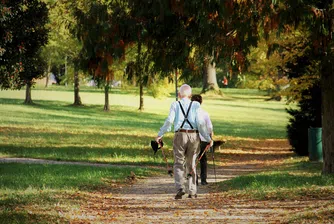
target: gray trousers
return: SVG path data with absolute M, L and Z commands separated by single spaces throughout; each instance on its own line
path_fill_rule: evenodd
M 176 190 L 182 189 L 186 189 L 185 186 L 185 178 L 192 170 L 195 166 L 197 155 L 199 150 L 200 140 L 198 133 L 193 133 L 177 132 L 174 136 L 173 144 L 174 162 L 174 174 L 175 184 Z M 187 187 L 189 195 L 193 195 L 197 193 L 196 179 L 196 169 L 194 169 L 192 176 L 188 178 L 187 183 Z

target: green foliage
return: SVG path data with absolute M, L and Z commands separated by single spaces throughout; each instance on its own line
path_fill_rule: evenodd
M 33 79 L 42 76 L 45 68 L 44 60 L 40 55 L 40 48 L 46 44 L 48 31 L 45 25 L 48 19 L 48 10 L 45 3 L 38 0 L 31 0 L 27 1 L 21 0 L 12 0 L 10 1 L 4 1 L 1 5 L 0 11 L 2 15 L 1 28 L 0 47 L 0 70 L 1 74 L 0 79 L 0 87 L 3 89 L 19 89 L 27 83 L 33 83 Z
M 82 69 L 88 72 L 100 81 L 105 80 L 108 84 L 114 77 L 111 67 L 114 62 L 125 56 L 125 49 L 131 39 L 130 32 L 131 19 L 128 15 L 125 9 L 126 5 L 124 2 L 113 2 L 109 3 L 97 2 L 93 2 L 83 10 L 75 5 L 71 5 L 77 25 L 73 29 L 73 31 L 76 35 L 78 39 L 82 44 L 80 63 Z
M 44 58 L 47 62 L 50 69 L 52 70 L 47 72 L 52 72 L 56 77 L 58 84 L 63 80 L 67 80 L 66 83 L 74 83 L 69 81 L 74 80 L 74 63 L 78 60 L 81 47 L 79 42 L 70 32 L 71 27 L 75 27 L 75 22 L 73 16 L 68 12 L 68 8 L 60 1 L 56 2 L 52 1 L 48 1 L 47 5 L 49 9 L 49 17 L 50 19 L 47 25 L 46 25 L 50 31 L 48 35 L 48 43 L 43 49 L 42 54 Z M 66 67 L 66 73 L 64 68 Z M 57 76 L 60 74 L 60 77 Z
M 175 91 L 175 86 L 174 84 L 169 82 L 167 78 L 151 83 L 148 89 L 149 90 L 152 92 L 152 96 L 155 98 L 162 99 L 170 96 L 171 94 L 169 93 L 173 92 L 174 89 Z

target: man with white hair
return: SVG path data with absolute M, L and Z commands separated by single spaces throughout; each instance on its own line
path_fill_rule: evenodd
M 206 142 L 209 142 L 211 146 L 213 143 L 210 136 L 207 131 L 206 124 L 200 112 L 200 103 L 195 101 L 190 100 L 192 92 L 191 87 L 185 84 L 180 87 L 180 90 L 178 96 L 180 100 L 172 103 L 171 105 L 169 114 L 164 124 L 161 128 L 155 140 L 159 143 L 165 133 L 171 130 L 173 124 L 175 133 L 173 142 L 174 164 L 174 176 L 177 193 L 174 199 L 181 199 L 185 192 L 185 178 L 184 171 L 185 173 L 184 161 L 186 165 L 186 170 L 192 175 L 188 178 L 187 185 L 189 194 L 188 198 L 197 198 L 196 174 L 195 163 L 200 143 L 199 133 L 202 135 Z

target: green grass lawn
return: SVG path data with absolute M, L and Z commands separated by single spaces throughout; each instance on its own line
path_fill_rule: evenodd
M 0 91 L 0 157 L 26 157 L 59 160 L 98 162 L 105 163 L 138 165 L 138 168 L 125 169 L 51 165 L 0 164 L 0 219 L 0 223 L 38 223 L 47 220 L 51 222 L 62 220 L 54 210 L 54 203 L 61 198 L 64 208 L 75 209 L 79 202 L 73 196 L 78 192 L 85 193 L 110 184 L 111 180 L 122 181 L 133 171 L 139 176 L 147 176 L 157 172 L 153 168 L 145 168 L 149 165 L 164 167 L 164 162 L 160 153 L 154 157 L 149 143 L 156 136 L 168 113 L 170 105 L 176 98 L 172 97 L 161 100 L 146 95 L 144 99 L 145 109 L 142 113 L 138 111 L 139 97 L 134 90 L 113 89 L 110 94 L 111 112 L 103 112 L 104 94 L 100 89 L 84 88 L 80 95 L 85 107 L 73 107 L 69 105 L 73 102 L 73 92 L 67 87 L 53 87 L 48 89 L 40 88 L 32 90 L 32 95 L 35 105 L 29 106 L 23 105 L 24 91 Z M 224 97 L 216 96 L 204 96 L 203 108 L 209 112 L 213 122 L 216 138 L 224 138 L 232 140 L 242 138 L 262 139 L 273 138 L 285 138 L 286 134 L 285 128 L 288 118 L 285 108 L 287 107 L 284 102 L 265 101 L 264 93 L 253 90 L 244 90 L 226 89 Z M 171 149 L 173 133 L 168 133 L 164 139 L 170 163 L 172 163 L 172 154 Z M 28 211 L 25 206 L 34 207 L 40 204 L 53 211 L 40 214 Z M 198 88 L 193 92 L 199 92 Z
M 62 160 L 119 163 L 128 164 L 163 164 L 162 156 L 153 157 L 149 143 L 156 135 L 168 113 L 170 104 L 175 98 L 167 98 L 163 100 L 155 99 L 149 96 L 145 97 L 145 111 L 140 113 L 137 109 L 139 97 L 135 95 L 115 94 L 110 94 L 111 109 L 109 113 L 102 111 L 103 93 L 85 92 L 81 94 L 85 107 L 74 107 L 70 106 L 73 96 L 72 92 L 64 91 L 34 90 L 33 95 L 36 104 L 32 106 L 23 105 L 22 100 L 24 96 L 24 91 L 0 91 L 0 156 L 27 157 Z M 270 102 L 264 101 L 262 96 L 254 97 L 255 91 L 250 95 L 250 99 L 246 100 L 234 99 L 235 91 L 227 98 L 221 97 L 204 97 L 203 108 L 209 112 L 214 126 L 215 135 L 219 138 L 285 138 L 286 134 L 285 127 L 287 123 L 288 116 L 285 111 L 286 105 L 282 102 Z M 165 136 L 166 147 L 171 150 L 172 132 Z M 250 93 L 246 92 L 244 98 Z
M 262 200 L 266 199 L 275 200 L 297 200 L 305 198 L 321 199 L 330 197 L 334 192 L 334 175 L 321 175 L 322 163 L 310 163 L 307 158 L 300 158 L 296 157 L 289 160 L 281 167 L 274 171 L 270 171 L 240 176 L 220 183 L 220 189 L 231 195 L 241 195 L 255 199 Z
M 128 176 L 131 172 L 135 173 L 137 178 L 159 172 L 154 170 L 145 168 L 121 167 L 106 168 L 72 165 L 39 165 L 35 164 L 31 165 L 27 164 L 0 164 L 0 223 L 66 223 L 69 221 L 59 215 L 59 211 L 79 210 L 81 204 L 86 202 L 84 196 L 100 189 L 106 188 L 110 192 L 117 188 L 119 184 L 125 181 L 124 177 Z
M 219 191 L 224 193 L 220 196 L 224 198 L 230 198 L 246 199 L 265 201 L 303 201 L 310 202 L 307 208 L 302 211 L 286 217 L 281 221 L 284 223 L 331 223 L 334 219 L 334 200 L 333 196 L 334 192 L 334 175 L 321 175 L 322 163 L 309 162 L 307 158 L 300 158 L 296 157 L 286 161 L 281 167 L 274 171 L 270 171 L 253 174 L 239 176 L 235 178 L 219 183 Z M 312 201 L 321 203 L 321 206 L 313 204 Z

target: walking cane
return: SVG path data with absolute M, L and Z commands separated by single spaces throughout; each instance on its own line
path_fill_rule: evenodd
M 155 140 L 153 141 L 151 141 L 151 146 L 154 152 L 154 156 L 158 150 L 161 149 L 164 160 L 166 163 L 168 173 L 171 177 L 173 176 L 173 172 L 171 168 L 169 167 L 167 159 L 165 154 L 163 150 L 163 142 L 161 139 L 158 144 Z
M 211 150 L 212 154 L 213 165 L 214 167 L 215 183 L 217 181 L 216 178 L 216 172 L 215 165 L 214 154 L 215 148 L 218 148 L 222 145 L 226 143 L 225 141 L 217 140 L 219 141 L 214 141 L 214 143 Z
M 163 144 L 161 144 L 161 140 L 159 143 L 161 147 L 161 149 L 164 159 L 165 160 L 168 172 L 168 173 L 172 178 L 173 176 L 173 172 L 171 168 L 169 167 L 167 159 L 163 150 Z
M 214 150 L 213 146 L 211 150 L 212 154 L 212 157 L 214 170 L 215 180 L 215 184 L 216 182 L 216 172 L 215 165 L 214 154 Z
M 200 156 L 197 160 L 195 165 L 192 169 L 190 173 L 188 173 L 187 178 L 188 180 L 189 178 L 190 177 L 191 177 L 195 170 L 198 164 L 203 156 L 207 151 L 210 147 L 210 143 L 209 143 L 204 150 Z

